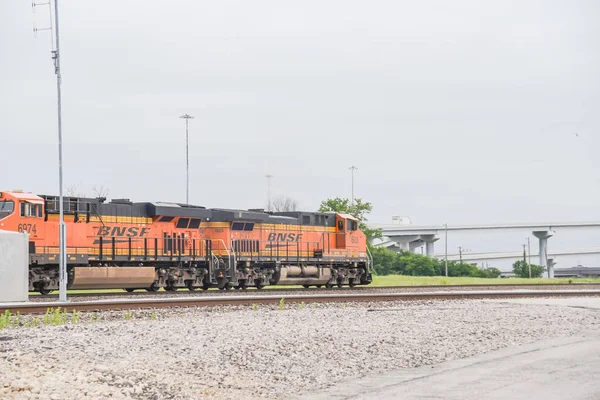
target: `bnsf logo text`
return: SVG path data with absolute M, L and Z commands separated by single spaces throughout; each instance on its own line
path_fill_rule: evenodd
M 98 229 L 97 236 L 136 237 L 144 237 L 150 232 L 150 228 L 128 227 L 122 227 L 114 226 L 116 227 L 106 226 L 102 226 Z
M 284 241 L 292 242 L 296 242 L 301 241 L 303 234 L 285 233 L 270 233 L 267 240 L 270 241 L 286 242 Z

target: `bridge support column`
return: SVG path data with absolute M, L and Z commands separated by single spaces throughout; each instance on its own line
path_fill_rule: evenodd
M 415 253 L 416 249 L 417 249 L 423 246 L 423 241 L 419 236 L 419 238 L 410 242 L 409 243 L 409 251 L 413 253 Z
M 399 250 L 411 251 L 411 252 L 415 250 L 415 249 L 420 246 L 415 246 L 411 243 L 419 240 L 419 236 L 417 235 L 412 235 L 408 236 L 401 236 L 389 237 L 390 240 L 396 243 Z
M 539 239 L 539 255 L 540 265 L 545 268 L 548 272 L 548 278 L 554 278 L 554 265 L 549 265 L 548 263 L 547 244 L 547 240 L 555 233 L 552 231 L 534 231 L 533 235 Z
M 434 257 L 434 242 L 440 239 L 434 235 L 421 235 L 421 239 L 425 242 L 426 250 L 426 255 L 430 257 Z

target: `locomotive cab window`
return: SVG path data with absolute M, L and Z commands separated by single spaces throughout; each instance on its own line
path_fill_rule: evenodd
M 14 210 L 14 202 L 12 201 L 0 201 L 0 219 L 4 218 L 12 214 Z
M 42 205 L 40 204 L 35 204 L 27 202 L 21 202 L 20 205 L 20 215 L 23 217 L 41 217 L 42 215 Z
M 354 231 L 356 231 L 358 228 L 358 222 L 356 221 L 349 221 L 349 230 Z
M 338 230 L 344 230 L 344 221 L 340 220 L 339 222 L 338 220 Z

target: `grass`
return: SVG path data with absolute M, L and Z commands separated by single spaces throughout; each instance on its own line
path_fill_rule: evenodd
M 6 310 L 3 314 L 0 314 L 0 330 L 19 327 L 37 327 L 42 325 L 51 326 L 65 325 L 68 324 L 74 325 L 82 322 L 82 315 L 89 316 L 85 319 L 91 323 L 99 322 L 102 318 L 95 312 L 88 314 L 83 314 L 74 309 L 69 313 L 67 308 L 47 308 L 46 313 L 42 316 L 31 316 L 23 320 L 20 313 L 12 314 L 10 310 Z M 134 314 L 128 310 L 123 314 L 123 318 L 127 321 L 134 319 Z M 156 313 L 152 311 L 151 319 L 156 319 Z M 180 313 L 179 316 L 181 317 L 184 315 Z
M 456 277 L 445 277 L 441 276 L 427 277 L 415 276 L 389 275 L 387 276 L 374 276 L 372 286 L 419 286 L 442 285 L 490 285 L 513 284 L 521 284 L 525 285 L 538 284 L 558 284 L 581 283 L 600 283 L 600 278 L 556 278 L 552 279 L 544 278 L 496 278 L 492 279 L 488 278 Z

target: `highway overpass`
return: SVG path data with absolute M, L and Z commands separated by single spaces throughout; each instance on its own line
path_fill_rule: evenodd
M 532 232 L 539 240 L 539 250 L 538 254 L 539 264 L 548 269 L 548 277 L 554 277 L 553 265 L 548 263 L 548 254 L 547 245 L 548 239 L 554 235 L 556 230 L 569 229 L 600 228 L 600 222 L 587 222 L 554 222 L 483 224 L 459 225 L 417 225 L 396 223 L 392 224 L 368 224 L 369 228 L 382 230 L 383 239 L 374 239 L 373 245 L 380 247 L 386 247 L 392 250 L 403 250 L 414 251 L 420 247 L 425 246 L 427 255 L 440 257 L 434 250 L 434 244 L 439 238 L 441 234 L 447 235 L 449 231 L 519 231 L 526 230 Z M 463 260 L 471 261 L 480 260 L 520 258 L 518 253 L 497 252 L 499 253 L 466 253 L 462 255 Z M 564 250 L 561 255 L 598 254 L 597 249 L 581 249 L 581 251 L 571 250 Z M 461 255 L 449 254 L 448 259 L 458 260 Z M 550 255 L 559 255 L 559 252 L 550 252 Z

